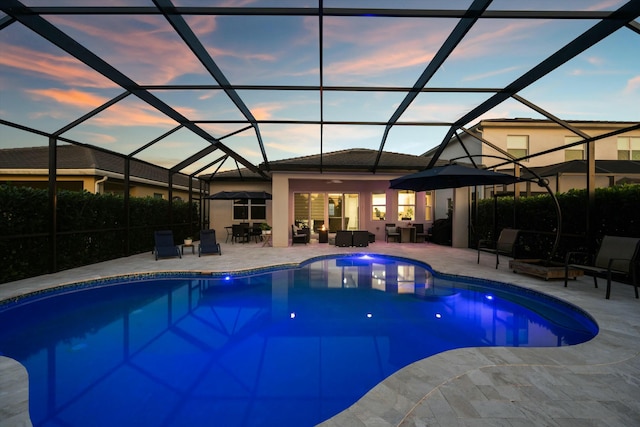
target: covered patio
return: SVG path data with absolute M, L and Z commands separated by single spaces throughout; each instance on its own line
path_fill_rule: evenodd
M 424 359 L 405 368 L 383 381 L 352 407 L 322 424 L 328 426 L 361 425 L 396 426 L 425 425 L 523 425 L 636 425 L 640 420 L 640 404 L 637 398 L 640 387 L 640 343 L 637 338 L 640 332 L 640 316 L 631 286 L 615 283 L 611 300 L 605 302 L 603 286 L 595 290 L 589 277 L 581 277 L 564 288 L 562 281 L 545 281 L 511 272 L 503 262 L 497 271 L 491 262 L 476 263 L 476 251 L 429 244 L 399 244 L 377 242 L 367 248 L 366 252 L 396 255 L 426 262 L 440 272 L 502 281 L 544 292 L 577 305 L 591 314 L 599 324 L 600 332 L 592 341 L 576 346 L 553 348 L 516 348 L 494 347 L 458 349 Z M 361 248 L 343 248 L 322 244 L 298 245 L 294 247 L 265 248 L 258 244 L 236 245 L 222 243 L 221 257 L 199 257 L 189 254 L 180 259 L 156 260 L 147 253 L 6 284 L 0 287 L 0 301 L 59 285 L 126 274 L 160 271 L 230 271 L 296 263 L 318 256 L 337 253 L 362 252 Z M 0 426 L 29 425 L 27 418 L 28 393 L 26 372 L 20 365 L 8 358 L 0 357 L 0 393 L 2 400 L 0 411 Z

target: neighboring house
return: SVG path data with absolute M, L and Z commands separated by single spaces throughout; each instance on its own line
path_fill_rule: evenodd
M 586 145 L 582 144 L 551 152 L 555 148 L 578 142 L 585 139 L 551 120 L 517 119 L 495 119 L 483 120 L 469 129 L 469 133 L 458 132 L 464 148 L 458 139 L 453 137 L 440 156 L 441 161 L 465 157 L 465 149 L 474 156 L 474 162 L 488 166 L 506 163 L 490 156 L 505 157 L 505 152 L 517 158 L 523 158 L 521 176 L 525 177 L 530 176 L 524 168 L 528 168 L 542 177 L 548 179 L 551 189 L 556 192 L 565 192 L 571 189 L 586 189 Z M 628 182 L 640 182 L 640 129 L 599 139 L 594 142 L 596 166 L 596 187 L 606 187 Z M 609 134 L 638 124 L 633 122 L 570 121 L 569 125 L 590 137 Z M 545 189 L 534 184 L 519 185 L 519 194 L 536 193 L 544 193 Z M 490 188 L 480 189 L 480 197 L 490 197 L 494 192 L 513 191 L 513 186 L 506 188 L 501 186 L 494 189 Z M 438 193 L 437 205 L 443 207 L 451 196 L 451 191 Z M 503 165 L 497 168 L 501 172 L 514 173 L 513 166 Z M 428 157 L 432 157 L 434 149 L 423 154 Z M 469 162 L 469 159 L 460 159 L 459 162 Z M 480 139 L 469 134 L 477 135 Z
M 518 158 L 533 156 L 521 162 L 528 167 L 541 167 L 576 160 L 586 160 L 585 144 L 582 144 L 541 155 L 536 155 L 556 148 L 581 141 L 582 137 L 552 121 L 516 118 L 517 119 L 495 119 L 483 120 L 469 129 L 469 132 L 478 136 L 499 149 L 509 153 Z M 627 133 L 611 136 L 595 141 L 595 158 L 599 160 L 631 160 L 640 161 L 640 130 L 635 130 Z M 591 137 L 607 134 L 639 124 L 634 122 L 569 121 L 569 125 Z M 482 142 L 478 139 L 466 133 L 460 133 L 460 138 L 469 152 L 474 155 L 502 155 L 499 151 Z M 466 155 L 457 138 L 453 138 L 443 152 L 440 158 L 449 159 Z M 499 160 L 485 157 L 478 162 L 490 166 L 503 162 Z M 424 153 L 429 157 L 434 149 Z
M 62 190 L 83 191 L 94 193 L 103 193 L 124 194 L 124 176 L 125 162 L 122 157 L 86 147 L 74 145 L 62 145 L 57 148 L 57 187 Z M 24 148 L 0 149 L 0 183 L 44 189 L 48 188 L 49 171 L 48 167 L 49 157 L 49 147 L 31 147 Z M 132 159 L 130 166 L 130 197 L 154 197 L 167 199 L 169 194 L 167 169 Z M 173 199 L 189 200 L 189 177 L 181 174 L 175 174 L 173 178 Z M 193 191 L 199 191 L 198 180 L 193 179 Z
M 426 168 L 430 159 L 426 157 L 387 152 L 382 153 L 376 173 L 372 173 L 370 169 L 379 151 L 367 149 L 352 149 L 269 162 L 271 182 L 245 169 L 222 172 L 200 178 L 210 181 L 210 193 L 233 190 L 266 191 L 272 194 L 273 200 L 212 200 L 210 208 L 211 228 L 220 230 L 240 222 L 267 222 L 273 226 L 273 246 L 288 246 L 291 234 L 291 225 L 296 224 L 309 227 L 315 233 L 324 226 L 330 233 L 340 229 L 355 230 L 367 230 L 376 235 L 376 239 L 384 240 L 386 223 L 393 223 L 397 225 L 419 222 L 427 227 L 433 222 L 433 194 L 429 192 L 418 192 L 389 189 L 389 180 Z M 233 216 L 240 212 L 249 212 L 249 218 Z M 233 209 L 239 204 L 250 204 L 246 209 Z M 265 171 L 264 164 L 259 167 Z

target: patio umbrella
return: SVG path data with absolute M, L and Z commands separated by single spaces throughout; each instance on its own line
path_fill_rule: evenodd
M 521 181 L 521 179 L 512 175 L 502 173 L 484 169 L 479 169 L 455 164 L 430 168 L 422 171 L 397 178 L 390 181 L 390 188 L 420 191 L 481 185 L 504 184 L 510 184 Z
M 220 200 L 248 199 L 272 199 L 272 195 L 265 191 L 222 191 L 206 197 L 207 199 Z

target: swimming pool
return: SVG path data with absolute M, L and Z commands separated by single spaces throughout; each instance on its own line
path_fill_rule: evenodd
M 402 258 L 361 255 L 313 259 L 298 268 L 248 272 L 232 276 L 192 274 L 150 275 L 82 284 L 4 304 L 0 314 L 0 352 L 25 364 L 30 376 L 30 408 L 33 425 L 156 425 L 247 425 L 314 425 L 347 408 L 380 381 L 410 363 L 448 349 L 472 346 L 552 346 L 576 344 L 588 340 L 598 332 L 595 322 L 579 309 L 544 295 L 503 284 L 435 274 L 428 266 Z

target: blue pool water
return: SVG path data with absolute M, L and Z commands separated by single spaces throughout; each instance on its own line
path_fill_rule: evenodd
M 44 293 L 0 306 L 0 354 L 19 360 L 29 371 L 30 413 L 34 426 L 313 426 L 347 408 L 386 377 L 413 362 L 450 349 L 473 346 L 559 346 L 577 344 L 591 339 L 599 331 L 594 321 L 579 309 L 544 295 L 508 285 L 436 274 L 426 265 L 399 258 L 361 255 L 316 259 L 301 266 L 235 275 L 174 274 L 98 282 Z

